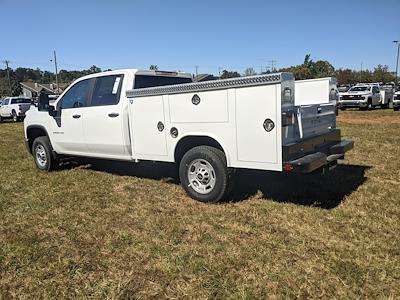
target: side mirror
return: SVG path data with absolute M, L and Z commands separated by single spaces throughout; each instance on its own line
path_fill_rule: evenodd
M 48 112 L 50 116 L 55 117 L 57 116 L 57 111 L 56 111 L 54 106 L 50 105 L 49 104 Z
M 49 111 L 49 99 L 48 95 L 44 93 L 40 93 L 38 103 L 38 110 L 41 111 Z

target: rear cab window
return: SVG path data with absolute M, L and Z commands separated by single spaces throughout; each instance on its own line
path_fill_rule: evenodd
M 134 89 L 146 88 L 153 87 L 178 84 L 193 83 L 192 78 L 180 77 L 159 76 L 153 75 L 136 75 L 135 78 L 134 85 Z
M 23 98 L 19 98 L 17 99 L 13 99 L 11 100 L 11 104 L 30 104 L 31 102 L 31 100 L 29 99 Z

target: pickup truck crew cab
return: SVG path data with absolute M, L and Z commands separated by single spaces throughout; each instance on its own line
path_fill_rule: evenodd
M 372 109 L 379 105 L 382 108 L 388 108 L 392 99 L 393 95 L 391 91 L 387 89 L 383 89 L 377 84 L 357 84 L 349 89 L 347 92 L 340 93 L 339 100 L 339 106 L 343 111 L 347 108 Z
M 25 116 L 26 111 L 29 110 L 31 103 L 31 99 L 27 98 L 19 97 L 8 97 L 4 99 L 3 99 L 0 104 L 0 122 L 1 122 L 6 119 L 11 119 L 15 122 L 22 120 Z
M 353 145 L 352 141 L 341 141 L 340 131 L 336 127 L 336 120 L 334 104 L 295 106 L 294 95 L 295 82 L 292 73 L 281 73 L 193 83 L 191 75 L 186 73 L 154 71 L 143 71 L 135 69 L 128 69 L 89 75 L 76 80 L 50 107 L 45 95 L 40 97 L 39 106 L 30 108 L 24 123 L 26 144 L 38 168 L 47 172 L 58 167 L 59 159 L 65 156 L 81 156 L 138 162 L 142 160 L 173 162 L 179 164 L 179 177 L 186 192 L 195 199 L 206 202 L 215 202 L 225 197 L 232 187 L 232 175 L 235 168 L 307 173 L 326 167 L 333 167 Z

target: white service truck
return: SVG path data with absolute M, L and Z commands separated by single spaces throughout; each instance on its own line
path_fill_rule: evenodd
M 395 111 L 399 111 L 400 107 L 400 91 L 396 91 L 398 92 L 395 92 L 393 99 L 393 110 Z
M 18 97 L 5 97 L 0 103 L 0 122 L 2 122 L 7 119 L 11 119 L 15 122 L 22 120 L 25 116 L 26 111 L 30 108 L 31 104 L 31 100 L 30 98 Z
M 338 104 L 341 110 L 345 110 L 347 108 L 372 109 L 379 105 L 382 108 L 388 108 L 392 100 L 393 94 L 390 90 L 382 88 L 381 89 L 379 84 L 357 84 L 349 89 L 347 92 L 341 93 L 340 92 Z
M 231 189 L 233 172 L 237 168 L 306 173 L 335 167 L 338 159 L 343 159 L 345 152 L 353 148 L 353 141 L 342 141 L 340 132 L 336 127 L 336 116 L 332 106 L 308 105 L 304 108 L 295 104 L 295 80 L 291 73 L 281 73 L 193 83 L 191 74 L 183 73 L 127 69 L 89 75 L 79 79 L 69 86 L 51 107 L 46 95 L 40 95 L 38 107 L 30 108 L 24 123 L 26 145 L 38 168 L 45 171 L 56 170 L 62 157 L 79 156 L 138 162 L 144 160 L 169 162 L 178 164 L 181 184 L 192 198 L 205 202 L 214 202 L 224 198 Z

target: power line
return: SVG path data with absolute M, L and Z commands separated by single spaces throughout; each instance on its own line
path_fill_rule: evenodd
M 11 97 L 12 95 L 12 90 L 10 77 L 9 68 L 9 64 L 12 63 L 8 60 L 3 60 L 3 63 L 5 63 L 7 72 L 8 82 L 10 94 Z

